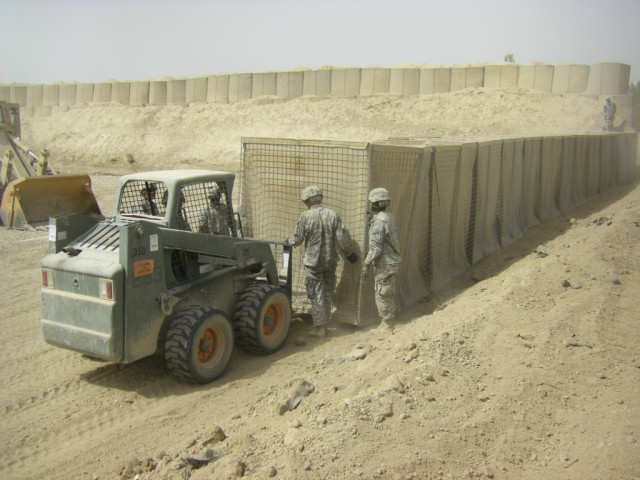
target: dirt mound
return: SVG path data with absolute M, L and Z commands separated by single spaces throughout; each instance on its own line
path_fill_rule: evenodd
M 598 100 L 589 97 L 548 95 L 523 89 L 467 89 L 455 93 L 413 97 L 382 96 L 355 98 L 302 98 L 287 102 L 279 102 L 274 99 L 260 99 L 232 104 L 195 104 L 188 106 L 126 106 L 113 104 L 77 106 L 66 112 L 47 117 L 24 119 L 23 135 L 33 149 L 49 148 L 52 163 L 68 172 L 84 171 L 89 167 L 93 172 L 118 173 L 140 170 L 181 166 L 218 166 L 232 168 L 238 164 L 240 153 L 240 138 L 244 136 L 355 141 L 374 141 L 397 137 L 478 137 L 508 135 L 524 136 L 601 133 L 603 125 L 602 106 Z

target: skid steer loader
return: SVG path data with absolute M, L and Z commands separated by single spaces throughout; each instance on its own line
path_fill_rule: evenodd
M 93 357 L 124 364 L 155 354 L 163 354 L 169 370 L 179 378 L 195 383 L 208 383 L 220 377 L 227 367 L 235 344 L 251 353 L 266 355 L 279 350 L 287 339 L 292 321 L 290 247 L 281 242 L 243 238 L 240 217 L 234 213 L 231 200 L 235 174 L 227 172 L 198 170 L 179 170 L 130 174 L 120 178 L 113 218 L 101 220 L 80 214 L 51 218 L 49 229 L 49 254 L 42 258 L 41 321 L 45 342 Z
M 91 188 L 91 178 L 87 175 L 60 175 L 49 165 L 47 150 L 38 156 L 20 141 L 20 117 L 18 105 L 0 101 L 0 219 L 5 226 L 11 228 L 22 229 L 48 223 L 48 217 L 72 213 L 84 213 L 101 218 L 101 212 Z

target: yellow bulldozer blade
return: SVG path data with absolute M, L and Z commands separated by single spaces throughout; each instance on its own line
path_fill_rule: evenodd
M 18 179 L 8 183 L 2 196 L 2 202 L 0 206 L 0 217 L 7 228 L 22 229 L 48 223 L 49 218 L 74 213 L 80 213 L 94 216 L 103 217 L 92 189 L 90 175 L 51 175 L 49 176 L 38 176 Z

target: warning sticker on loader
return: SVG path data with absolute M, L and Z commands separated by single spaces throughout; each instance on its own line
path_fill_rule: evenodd
M 158 238 L 158 234 L 153 234 L 149 236 L 150 246 L 150 251 L 153 252 L 158 251 L 158 247 L 159 243 Z
M 133 263 L 133 272 L 134 278 L 150 275 L 154 273 L 154 259 L 145 259 L 143 260 L 138 260 Z

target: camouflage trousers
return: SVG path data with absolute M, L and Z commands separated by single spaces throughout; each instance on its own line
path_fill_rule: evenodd
M 335 270 L 320 270 L 312 267 L 304 266 L 306 294 L 311 302 L 312 310 L 312 319 L 314 326 L 321 326 L 327 324 L 331 315 L 332 299 L 336 286 L 336 277 Z
M 379 315 L 383 322 L 393 319 L 396 314 L 396 278 L 399 268 L 399 264 L 385 264 L 375 267 L 375 300 Z

